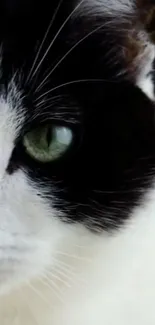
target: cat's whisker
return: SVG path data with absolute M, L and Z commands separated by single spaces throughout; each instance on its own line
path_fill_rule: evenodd
M 65 113 L 59 114 L 58 113 L 56 117 L 55 115 L 53 119 L 52 116 L 50 118 L 50 111 L 49 113 L 48 124 L 50 120 L 53 121 L 58 122 L 56 121 L 60 122 L 60 120 L 64 120 L 62 121 L 67 123 L 68 122 L 68 118 L 66 117 L 65 119 Z M 46 124 L 47 120 L 47 117 L 44 112 L 41 115 L 40 112 L 37 113 L 39 114 L 35 113 L 35 114 L 31 119 L 31 121 L 35 120 L 39 115 L 39 119 L 40 117 L 43 124 L 44 121 Z M 70 120 L 70 124 L 75 124 L 76 120 Z M 47 194 L 46 198 L 48 196 L 48 192 Z M 48 106 L 51 107 L 51 106 L 52 105 Z
M 65 261 L 65 262 L 59 259 L 53 257 L 53 260 L 57 263 L 65 267 L 69 270 L 73 269 L 73 266 L 72 266 L 68 263 Z
M 51 108 L 51 104 L 52 105 L 51 103 L 49 106 L 44 107 L 45 112 L 42 112 L 41 115 L 39 111 L 37 115 L 37 111 L 34 117 L 32 118 L 35 119 L 38 115 L 42 120 L 43 122 L 43 120 L 46 121 L 47 119 L 47 115 L 46 117 L 47 112 L 49 115 L 48 121 L 50 121 L 51 118 L 52 120 L 53 121 L 60 121 L 61 118 L 64 121 L 68 121 L 67 114 L 70 112 L 66 111 L 65 113 L 65 111 L 61 113 L 58 113 L 55 117 L 54 115 L 52 119 L 52 114 L 51 116 L 50 111 L 48 112 L 47 109 L 47 108 Z M 74 123 L 74 121 L 72 120 L 70 120 L 70 123 Z
M 47 111 L 48 113 L 47 109 L 52 107 L 53 104 L 54 106 L 55 101 L 50 101 L 52 102 L 48 105 L 46 106 L 42 106 L 38 108 L 42 110 L 44 110 L 41 114 L 40 111 L 38 112 L 40 117 L 45 115 L 45 111 L 47 115 Z M 55 114 L 57 115 L 52 114 L 54 115 L 54 119 L 61 118 L 59 117 L 63 117 L 68 114 L 69 114 L 69 111 L 66 110 L 66 111 L 62 109 L 65 109 L 65 107 L 61 107 L 61 108 L 63 111 L 59 113 Z M 50 115 L 50 110 L 49 112 L 49 117 Z
M 55 100 L 52 101 L 51 99 L 51 103 L 50 101 L 49 105 L 44 106 L 43 104 L 36 108 L 38 109 L 41 110 L 39 109 L 43 110 L 41 109 L 48 110 L 46 109 L 50 107 L 55 104 L 56 104 Z M 41 114 L 41 115 L 45 113 L 44 112 L 42 113 Z M 40 113 L 40 112 L 39 110 L 39 115 Z M 65 113 L 64 111 L 63 114 Z M 62 106 L 61 108 L 63 108 Z M 62 114 L 62 113 L 61 112 L 61 114 Z
M 52 101 L 56 101 L 54 100 L 59 99 L 63 96 L 60 95 L 56 95 L 58 96 L 52 96 L 54 97 L 44 99 L 39 102 L 39 103 L 34 106 L 39 107 L 48 102 L 51 100 Z
M 76 279 L 74 278 L 78 278 L 77 277 L 74 273 L 73 275 L 72 273 L 65 270 L 64 268 L 61 269 L 59 265 L 57 265 L 56 272 L 62 277 L 69 281 L 70 283 L 75 284 L 78 282 L 74 280 Z M 69 273 L 67 275 L 67 272 Z
M 13 75 L 11 79 L 11 83 L 14 83 L 18 74 L 19 74 L 19 70 L 17 69 L 13 74 Z
M 32 74 L 35 67 L 36 63 L 38 59 L 44 44 L 46 40 L 50 30 L 55 20 L 58 13 L 59 9 L 61 5 L 64 0 L 60 0 L 57 7 L 56 7 L 55 11 L 46 31 L 42 41 L 36 55 L 31 68 L 26 80 L 26 82 L 31 81 L 33 77 L 33 74 Z
M 73 271 L 73 266 L 71 269 L 71 266 L 59 260 L 55 259 L 55 263 L 56 263 L 53 269 L 57 272 L 58 268 L 64 272 L 64 271 L 68 273 L 70 275 L 68 276 L 72 275 L 70 276 L 74 276 L 78 275 Z M 70 277 L 68 278 L 70 281 Z M 67 265 L 69 266 L 66 266 Z
M 51 280 L 53 279 L 50 279 L 50 284 L 49 282 L 49 281 L 48 281 L 46 276 L 42 275 L 43 276 L 37 279 L 46 287 L 50 289 L 50 291 L 52 291 L 59 300 L 64 304 L 63 295 L 62 291 L 59 288 L 54 281 Z
M 59 260 L 55 259 L 55 266 L 56 272 L 57 272 L 64 277 L 64 276 L 70 281 L 75 284 L 78 281 L 74 281 L 77 280 L 82 283 L 86 284 L 86 281 L 77 274 L 77 272 L 74 272 L 73 269 L 75 270 L 76 269 L 63 262 Z
M 81 0 L 78 4 L 71 12 L 65 20 L 61 26 L 58 30 L 51 42 L 47 49 L 42 57 L 42 58 L 38 64 L 32 75 L 32 79 L 35 76 L 38 70 L 47 56 L 51 48 L 57 39 L 59 35 L 67 23 L 74 14 L 77 11 L 84 1 L 85 0 Z
M 47 277 L 52 277 L 53 278 L 65 285 L 66 287 L 70 287 L 70 284 L 64 280 L 62 279 L 63 278 L 55 274 L 51 271 L 50 270 L 46 270 L 45 273 Z M 49 279 L 50 282 L 50 278 Z
M 89 258 L 77 255 L 71 254 L 65 252 L 59 251 L 57 249 L 56 253 L 59 255 L 65 256 L 71 258 L 72 259 L 79 260 L 87 262 L 91 262 L 91 258 L 90 260 Z
M 47 109 L 53 105 L 57 103 L 56 102 L 55 100 L 52 101 L 52 99 L 50 103 L 48 103 L 50 104 L 45 106 L 44 103 L 40 104 L 40 106 L 36 107 L 36 113 L 38 114 L 39 112 L 39 116 L 41 116 L 45 114 L 44 112 L 45 110 L 47 113 Z M 41 110 L 44 109 L 44 111 Z M 49 112 L 50 114 L 50 111 Z
M 49 94 L 50 93 L 54 92 L 54 91 L 70 85 L 79 84 L 77 83 L 96 82 L 113 82 L 115 81 L 110 81 L 102 79 L 80 79 L 78 80 L 73 80 L 65 83 L 59 84 L 61 85 L 56 86 L 49 90 L 44 93 L 43 94 L 36 98 L 35 102 L 36 102 L 43 97 Z
M 64 56 L 58 61 L 54 67 L 47 75 L 42 81 L 38 87 L 36 88 L 35 92 L 38 92 L 44 85 L 46 81 L 52 74 L 68 56 L 72 51 L 76 48 L 85 40 L 89 37 L 93 35 L 93 34 L 101 29 L 105 26 L 105 23 L 100 26 L 99 26 L 92 31 L 90 32 L 82 38 L 68 50 Z

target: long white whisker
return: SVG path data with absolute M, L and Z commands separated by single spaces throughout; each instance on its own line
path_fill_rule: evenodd
M 82 4 L 85 1 L 83 0 L 73 9 L 73 10 L 66 19 L 61 26 L 55 36 L 52 40 L 50 44 L 44 54 L 42 58 L 34 71 L 32 75 L 32 79 L 33 78 L 35 74 L 36 74 L 42 63 L 48 54 L 52 46 L 65 26 L 69 20 Z
M 80 275 L 72 271 L 65 268 L 63 267 L 65 266 L 57 265 L 57 270 L 56 270 L 59 274 L 67 279 L 71 282 L 73 283 L 71 284 L 77 284 L 77 281 L 83 284 L 86 284 L 86 282 L 84 278 L 81 278 L 81 276 L 78 276 Z
M 62 267 L 62 268 L 61 270 L 59 265 L 57 265 L 57 270 L 56 270 L 58 274 L 61 274 L 59 275 L 65 278 L 73 284 L 76 284 L 75 280 L 73 280 L 73 276 L 75 279 L 76 275 L 73 274 L 67 270 Z M 68 273 L 67 275 L 67 271 Z
M 40 84 L 36 89 L 35 91 L 37 92 L 38 91 L 41 89 L 46 81 L 59 66 L 72 51 L 77 47 L 85 40 L 99 30 L 105 26 L 105 22 L 103 25 L 99 26 L 92 31 L 90 32 L 86 35 L 70 48 L 67 52 L 57 63 L 54 67 L 49 73 L 43 80 Z
M 63 1 L 64 0 L 60 0 L 58 6 L 56 8 L 51 21 L 49 25 L 42 41 L 39 48 L 34 60 L 33 64 L 31 68 L 27 78 L 26 81 L 27 83 L 29 79 L 31 80 L 32 80 L 33 76 L 32 74 L 32 78 L 31 75 L 33 71 L 37 61 L 39 57 L 41 51 L 48 35 L 51 28 L 54 22 L 60 7 Z M 31 79 L 30 78 L 31 77 Z
M 18 68 L 13 75 L 11 81 L 12 82 L 14 82 L 16 78 L 19 73 L 19 72 Z
M 66 267 L 66 269 L 72 271 L 70 270 L 74 268 L 69 264 L 61 260 L 59 260 L 53 257 L 53 260 L 58 264 Z
M 47 277 L 49 277 L 47 276 L 52 277 L 57 280 L 63 284 L 67 287 L 70 287 L 70 284 L 57 275 L 52 272 L 53 271 L 48 270 L 47 269 L 45 273 Z M 50 278 L 49 279 L 50 282 Z
M 81 282 L 85 284 L 85 280 L 83 279 L 76 273 L 67 266 L 66 267 L 66 263 L 63 262 L 55 259 L 56 265 L 56 272 L 58 273 L 64 277 L 66 277 L 66 279 L 70 280 L 74 285 L 75 283 L 75 279 L 76 279 Z
M 80 80 L 75 80 L 64 83 L 57 86 L 49 90 L 38 97 L 35 101 L 37 101 L 41 98 L 54 91 L 64 87 L 70 85 L 78 83 L 91 82 L 104 82 L 104 81 L 108 82 L 107 80 L 101 79 L 78 79 Z M 111 82 L 113 81 L 108 81 Z
M 47 282 L 46 283 L 47 279 L 46 276 L 42 275 L 43 278 L 39 278 L 38 280 L 45 286 L 54 292 L 54 293 L 59 300 L 63 303 L 64 303 L 64 299 L 63 301 L 62 296 L 63 295 L 61 291 L 57 285 L 50 279 L 51 284 Z M 43 279 L 44 277 L 44 281 Z
M 57 254 L 64 256 L 66 256 L 73 259 L 82 260 L 82 261 L 91 262 L 91 259 L 83 257 L 77 255 L 71 254 L 65 253 L 67 252 L 56 251 Z
M 39 107 L 46 103 L 48 100 L 48 103 L 51 99 L 51 102 L 56 101 L 54 100 L 59 99 L 63 97 L 60 95 L 56 95 L 58 96 L 53 96 L 53 97 L 41 100 L 41 101 L 34 106 Z
M 68 264 L 61 262 L 63 261 L 55 260 L 56 265 L 55 268 L 57 273 L 58 268 L 64 272 L 64 271 L 68 273 L 69 275 L 76 276 L 77 274 L 69 267 L 71 266 L 65 266 Z M 63 274 L 62 272 L 61 274 Z M 70 279 L 69 277 L 68 279 Z

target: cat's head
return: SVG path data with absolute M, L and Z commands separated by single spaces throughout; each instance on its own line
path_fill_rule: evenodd
M 154 178 L 155 156 L 154 84 L 153 65 L 155 54 L 153 42 L 153 7 L 151 1 L 115 0 L 89 0 L 77 1 L 57 0 L 51 1 L 21 0 L 5 0 L 0 3 L 0 210 L 0 288 L 1 292 L 20 282 L 28 280 L 42 273 L 45 269 L 55 265 L 58 249 L 70 244 L 70 238 L 77 235 L 77 229 L 103 236 L 104 231 L 117 231 L 129 219 L 134 208 L 143 200 L 143 196 L 151 186 Z

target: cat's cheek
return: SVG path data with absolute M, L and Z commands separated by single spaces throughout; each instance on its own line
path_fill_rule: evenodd
M 0 295 L 24 282 L 40 276 L 46 269 L 54 267 L 55 263 L 55 257 L 61 243 L 67 235 L 68 229 L 65 223 L 61 222 L 58 216 L 59 212 L 50 206 L 47 201 L 41 197 L 42 190 L 38 188 L 34 184 L 29 181 L 25 173 L 19 170 L 19 171 L 7 177 L 3 182 L 3 190 L 0 191 L 0 215 L 1 219 L 0 230 Z

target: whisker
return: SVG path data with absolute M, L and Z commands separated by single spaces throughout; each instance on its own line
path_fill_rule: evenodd
M 11 82 L 15 82 L 16 79 L 19 73 L 19 69 L 17 69 L 13 74 L 12 79 L 11 77 Z
M 72 284 L 76 285 L 77 283 L 77 281 L 85 285 L 87 284 L 85 279 L 83 278 L 78 274 L 72 271 L 67 269 L 60 265 L 57 265 L 57 271 L 60 275 L 65 276 L 66 279 L 70 281 L 71 281 Z
M 56 267 L 55 265 L 56 271 L 57 272 L 61 275 L 66 277 L 66 279 L 67 279 L 73 283 L 74 284 L 76 284 L 75 279 L 79 280 L 78 281 L 83 283 L 86 284 L 86 281 L 82 278 L 78 274 L 73 271 L 73 267 L 72 270 L 70 266 L 68 268 L 68 264 L 66 267 L 66 263 L 63 262 L 59 260 L 55 259 Z
M 73 276 L 76 276 L 76 274 L 73 270 L 73 267 L 72 267 L 66 263 L 59 260 L 55 259 L 56 267 L 56 271 L 58 266 L 60 269 L 60 270 L 65 271 L 69 274 Z
M 46 99 L 41 100 L 38 104 L 34 105 L 37 107 L 43 106 L 42 105 L 51 100 L 51 102 L 56 101 L 54 100 L 59 99 L 63 97 L 60 95 L 56 95 L 58 96 L 54 96 Z
M 69 257 L 70 258 L 79 260 L 89 262 L 91 262 L 91 259 L 83 257 L 76 255 L 69 254 L 65 252 L 57 251 L 55 252 L 60 255 Z
M 46 273 L 46 275 L 51 277 L 51 276 L 55 279 L 59 281 L 67 287 L 69 288 L 70 286 L 70 284 L 57 275 L 52 272 L 53 271 L 46 270 L 45 275 Z M 49 280 L 50 282 L 50 277 Z
M 34 77 L 41 65 L 45 59 L 54 43 L 63 29 L 69 20 L 82 4 L 84 1 L 85 0 L 81 0 L 80 2 L 73 10 L 66 19 L 58 30 L 56 34 L 52 40 L 50 44 L 44 54 L 42 58 L 38 64 L 32 75 L 32 79 Z
M 43 80 L 40 84 L 36 89 L 35 91 L 37 92 L 38 91 L 41 89 L 46 81 L 52 74 L 60 65 L 74 49 L 78 47 L 81 43 L 92 35 L 96 32 L 101 29 L 105 26 L 105 22 L 103 25 L 99 26 L 92 31 L 90 32 L 82 38 L 68 50 L 64 56 L 58 61 L 54 67 L 49 73 Z
M 63 295 L 61 291 L 57 285 L 50 279 L 51 284 L 50 285 L 47 281 L 46 283 L 47 279 L 47 277 L 45 277 L 45 275 L 41 275 L 44 277 L 44 281 L 43 278 L 38 278 L 38 279 L 42 284 L 48 288 L 53 291 L 57 298 L 63 303 L 64 303 L 64 300 L 62 298 Z
M 57 263 L 63 266 L 68 270 L 70 270 L 74 268 L 69 264 L 68 263 L 61 260 L 59 260 L 53 257 L 53 260 Z
M 61 106 L 62 112 L 57 113 L 54 117 L 55 120 L 55 118 L 57 119 L 58 117 L 62 117 L 68 114 L 69 114 L 70 111 L 66 109 L 68 108 L 64 106 Z M 56 104 L 55 101 L 51 101 L 51 103 L 49 105 L 45 106 L 43 106 L 43 105 L 38 108 L 38 113 L 39 111 L 40 116 L 44 116 L 45 114 L 44 112 L 40 113 L 40 109 L 44 109 L 44 111 L 47 111 L 47 109 L 52 107 L 52 104 Z M 76 115 L 76 113 L 73 114 Z
M 27 78 L 26 81 L 27 83 L 30 80 L 31 81 L 33 77 L 33 71 L 35 67 L 37 61 L 39 57 L 41 51 L 48 35 L 51 28 L 55 20 L 60 7 L 63 1 L 64 0 L 60 0 L 57 7 L 56 8 L 51 21 L 48 27 L 41 43 L 37 53 L 36 55 L 33 63 Z M 31 75 L 32 74 L 32 77 Z
M 113 82 L 111 81 L 110 81 L 102 79 L 78 79 L 80 80 L 75 80 L 64 83 L 57 86 L 49 90 L 38 97 L 35 101 L 35 102 L 39 100 L 39 99 L 52 92 L 61 88 L 65 87 L 69 85 L 78 84 L 76 83 L 92 82 Z
M 65 278 L 73 284 L 76 284 L 75 280 L 73 280 L 73 276 L 75 279 L 76 275 L 71 273 L 72 272 L 67 272 L 70 274 L 65 273 L 69 270 L 66 271 L 63 267 L 61 270 L 59 265 L 57 265 L 57 267 L 56 272 L 61 276 Z

